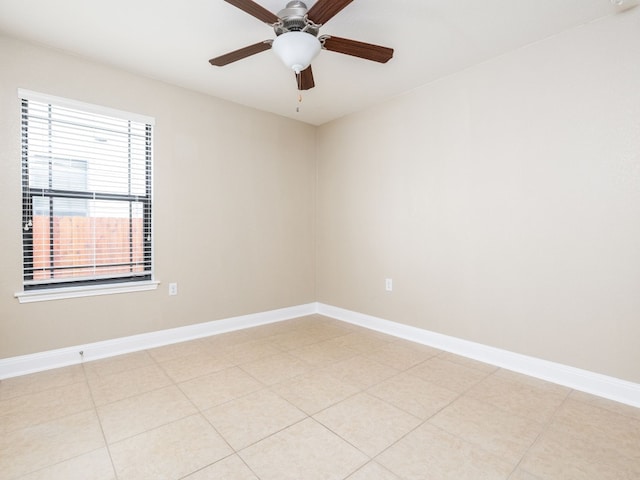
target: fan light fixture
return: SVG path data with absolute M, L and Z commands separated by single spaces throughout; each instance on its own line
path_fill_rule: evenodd
M 310 10 L 302 0 L 292 0 L 287 3 L 285 8 L 279 11 L 277 15 L 264 8 L 253 0 L 225 0 L 225 1 L 273 28 L 276 38 L 266 40 L 232 51 L 209 60 L 210 65 L 221 67 L 268 50 L 273 50 L 286 66 L 294 71 L 298 90 L 308 90 L 316 86 L 310 65 L 321 49 L 386 64 L 393 56 L 394 49 L 349 39 L 320 34 L 320 28 L 338 13 L 350 4 L 354 0 L 315 0 Z M 619 0 L 638 2 L 639 0 Z
M 316 37 L 308 33 L 297 31 L 292 31 L 283 33 L 275 38 L 272 45 L 272 49 L 287 67 L 293 70 L 297 74 L 308 67 L 321 50 L 321 43 Z

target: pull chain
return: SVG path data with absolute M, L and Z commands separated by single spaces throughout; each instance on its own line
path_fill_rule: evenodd
M 296 112 L 299 113 L 300 111 L 300 105 L 302 102 L 302 92 L 301 94 L 302 88 L 301 77 L 301 73 L 297 73 L 296 76 L 298 91 L 298 105 L 296 108 Z

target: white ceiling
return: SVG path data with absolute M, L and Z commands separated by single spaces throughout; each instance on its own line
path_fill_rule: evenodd
M 385 65 L 323 50 L 313 64 L 316 88 L 302 93 L 303 99 L 299 105 L 294 74 L 283 66 L 270 50 L 223 67 L 213 67 L 207 62 L 211 58 L 274 36 L 271 27 L 222 0 L 0 0 L 0 33 L 63 50 L 156 79 L 312 124 L 318 125 L 390 98 L 446 75 L 600 17 L 615 13 L 616 9 L 609 0 L 355 0 L 323 27 L 320 32 L 395 48 L 394 58 Z M 287 0 L 256 0 L 274 14 L 284 7 Z M 317 0 L 308 0 L 310 8 Z

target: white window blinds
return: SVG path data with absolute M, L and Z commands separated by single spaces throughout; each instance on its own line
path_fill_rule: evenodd
M 152 272 L 151 204 L 152 120 L 140 116 L 21 91 L 22 139 L 22 156 L 24 289 L 30 289 L 142 280 L 150 280 Z

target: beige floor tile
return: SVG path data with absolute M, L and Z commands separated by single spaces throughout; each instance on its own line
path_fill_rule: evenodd
M 333 364 L 322 369 L 329 372 L 336 377 L 348 383 L 350 383 L 362 389 L 364 389 L 383 381 L 399 373 L 399 371 L 393 368 L 378 362 L 371 358 L 364 356 L 358 356 Z
M 290 332 L 294 330 L 296 326 L 295 324 L 296 320 L 286 320 L 250 328 L 249 330 L 253 335 L 263 339 L 277 335 L 286 332 Z
M 332 344 L 347 347 L 360 353 L 368 353 L 387 344 L 397 340 L 393 337 L 370 331 L 354 331 L 327 341 Z
M 236 332 L 230 332 L 221 334 L 217 334 L 201 338 L 197 340 L 199 347 L 188 354 L 202 353 L 214 356 L 219 355 L 228 349 L 243 343 L 246 341 L 246 334 L 241 331 Z
M 366 393 L 361 393 L 325 410 L 314 416 L 315 419 L 372 458 L 420 424 L 421 420 L 385 402 Z
M 234 365 L 239 365 L 248 363 L 277 354 L 282 353 L 282 350 L 276 347 L 266 340 L 256 340 L 254 341 L 250 341 L 228 347 L 222 351 L 222 355 Z
M 260 389 L 264 387 L 261 383 L 239 368 L 233 367 L 225 370 L 193 379 L 179 384 L 180 388 L 186 395 L 201 411 L 226 402 Z
M 612 412 L 627 416 L 636 420 L 640 420 L 640 408 L 624 404 L 618 402 L 582 392 L 576 391 L 572 391 L 570 395 L 570 399 L 578 401 L 608 410 Z
M 307 417 L 304 413 L 288 402 L 269 390 L 261 390 L 222 405 L 206 410 L 203 414 L 234 449 L 239 450 L 259 441 Z
M 326 340 L 321 342 L 310 345 L 297 349 L 289 351 L 289 354 L 301 359 L 311 365 L 316 366 L 324 366 L 356 356 L 358 352 L 347 347 L 337 345 L 330 340 Z
M 326 370 L 321 371 L 315 370 L 310 372 L 272 386 L 272 390 L 306 413 L 312 415 L 353 395 L 359 392 L 359 388 L 336 377 Z
M 401 371 L 408 369 L 428 359 L 440 354 L 442 352 L 434 348 L 416 343 L 403 340 L 397 340 L 376 349 L 367 355 L 371 358 L 379 362 Z
M 514 467 L 497 457 L 459 438 L 428 424 L 424 424 L 410 433 L 376 458 L 377 462 L 405 480 L 507 480 Z
M 126 371 L 155 365 L 153 358 L 145 351 L 140 351 L 98 360 L 86 362 L 83 364 L 88 377 L 93 376 L 106 376 Z
M 364 333 L 377 336 L 383 339 L 386 339 L 391 342 L 395 342 L 399 338 L 389 334 L 385 333 L 358 325 L 354 323 L 344 323 L 343 321 L 343 325 L 348 325 L 353 333 Z
M 219 461 L 212 465 L 184 478 L 184 480 L 259 480 L 246 465 L 237 455 L 233 455 Z
M 370 388 L 367 392 L 372 395 L 385 401 L 421 419 L 427 419 L 449 404 L 457 398 L 460 394 L 431 383 L 427 382 L 407 373 L 402 373 Z
M 400 480 L 400 478 L 383 467 L 375 462 L 370 462 L 364 466 L 352 475 L 345 480 Z
M 156 365 L 130 370 L 104 376 L 93 376 L 89 377 L 89 385 L 95 404 L 100 406 L 173 384 L 162 369 Z
M 483 380 L 468 391 L 467 395 L 491 404 L 511 413 L 522 416 L 541 423 L 547 423 L 571 391 L 568 388 L 505 371 L 499 371 Z
M 116 478 L 109 454 L 106 448 L 101 449 L 70 459 L 38 471 L 20 478 L 19 480 L 70 480 L 74 479 L 91 480 L 116 480 Z
M 239 367 L 261 382 L 267 385 L 272 385 L 305 373 L 311 370 L 311 366 L 302 360 L 286 353 L 274 355 L 255 361 L 244 364 Z
M 259 442 L 241 451 L 240 455 L 261 480 L 342 480 L 368 461 L 367 457 L 343 440 L 312 419 L 306 419 Z
M 304 329 L 305 332 L 312 335 L 318 341 L 326 341 L 331 339 L 335 339 L 348 334 L 352 332 L 352 329 L 347 324 L 340 322 L 329 323 L 316 320 Z
M 503 411 L 493 406 L 471 398 L 463 396 L 429 420 L 429 423 L 463 439 L 505 460 L 514 466 L 517 464 L 542 431 L 543 425 L 524 418 Z
M 439 355 L 439 358 L 468 367 L 477 369 L 485 372 L 490 373 L 497 371 L 498 367 L 462 356 L 447 352 L 444 352 Z
M 556 428 L 553 424 L 536 442 L 524 458 L 520 466 L 524 470 L 543 480 L 584 480 L 588 479 L 607 480 L 634 480 L 640 478 L 640 465 L 638 461 L 624 456 L 614 447 L 592 441 L 592 439 L 582 435 L 575 435 L 561 428 Z
M 321 480 L 506 479 L 511 480 L 640 479 L 640 410 L 570 389 L 318 315 L 313 315 L 149 350 L 0 381 L 0 478 L 10 480 L 116 480 L 139 479 Z
M 276 327 L 280 327 L 280 330 L 276 330 L 279 334 L 283 331 L 292 331 L 297 329 L 306 328 L 315 323 L 320 319 L 329 321 L 333 320 L 326 317 L 322 317 L 316 314 L 311 314 L 282 321 L 270 324 L 269 326 Z
M 517 469 L 509 478 L 509 480 L 541 480 L 540 477 L 535 476 L 521 469 Z
M 307 316 L 291 319 L 284 322 L 279 322 L 282 326 L 286 327 L 286 331 L 291 331 L 295 330 L 304 331 L 319 332 L 328 331 L 334 335 L 350 331 L 353 327 L 351 324 L 317 314 L 313 314 Z
M 110 449 L 112 458 L 119 480 L 172 480 L 180 478 L 203 468 L 231 454 L 232 450 L 228 445 L 205 419 L 198 414 L 163 426 L 111 445 Z
M 85 382 L 85 377 L 82 365 L 74 365 L 67 367 L 54 369 L 42 372 L 10 378 L 0 380 L 0 400 L 4 400 L 20 396 L 34 393 L 53 388 L 65 386 L 80 382 Z
M 565 430 L 570 433 L 582 436 L 602 445 L 606 445 L 611 448 L 615 448 L 622 454 L 634 459 L 640 468 L 640 421 L 591 405 L 569 399 L 560 408 L 553 419 L 553 425 L 560 429 L 566 426 Z
M 89 410 L 0 436 L 0 471 L 2 478 L 11 479 L 24 475 L 98 449 L 105 446 L 104 440 L 97 416 L 93 410 Z
M 255 335 L 252 335 L 251 330 L 253 329 L 242 329 L 208 336 L 200 339 L 209 351 L 214 354 L 227 348 L 230 348 L 248 342 L 256 340 Z
M 268 337 L 268 341 L 281 350 L 286 351 L 292 350 L 316 343 L 317 343 L 325 338 L 318 338 L 314 335 L 304 330 L 295 330 L 281 333 Z
M 182 382 L 213 373 L 232 367 L 235 363 L 222 355 L 217 355 L 205 350 L 187 356 L 175 358 L 175 359 L 160 363 L 161 367 L 174 382 Z
M 559 393 L 570 393 L 571 389 L 567 387 L 514 371 L 500 368 L 493 374 L 493 376 L 516 382 L 519 382 L 544 391 Z
M 161 363 L 202 352 L 206 349 L 205 346 L 201 340 L 193 340 L 189 341 L 181 342 L 163 346 L 147 350 L 147 352 L 156 362 Z
M 437 357 L 428 360 L 408 370 L 408 373 L 429 382 L 453 391 L 461 393 L 467 390 L 479 382 L 489 374 L 475 368 L 471 368 Z
M 146 431 L 197 413 L 197 409 L 175 385 L 166 387 L 102 406 L 97 409 L 107 442 L 111 444 Z
M 0 434 L 5 434 L 17 430 L 32 426 L 93 408 L 93 404 L 90 392 L 86 382 L 82 382 L 60 387 L 52 388 L 35 393 L 0 401 Z
M 263 340 L 267 338 L 287 330 L 288 321 L 284 321 L 282 322 L 277 322 L 258 326 L 249 328 L 243 330 L 246 334 L 246 339 L 249 341 Z

